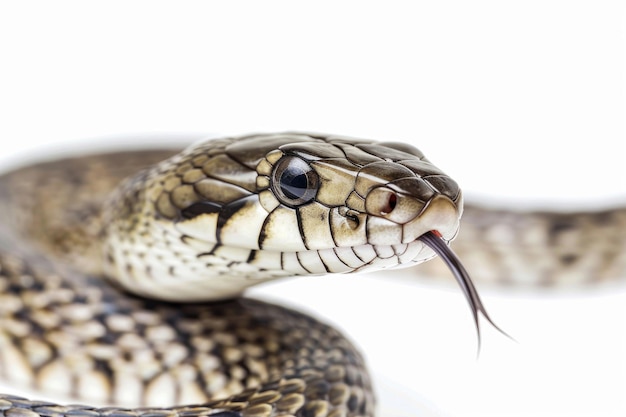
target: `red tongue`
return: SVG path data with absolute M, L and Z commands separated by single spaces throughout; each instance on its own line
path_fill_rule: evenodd
M 495 324 L 489 316 L 469 275 L 460 260 L 447 244 L 438 231 L 434 230 L 421 235 L 418 239 L 433 250 L 447 264 L 461 288 L 471 308 L 478 336 L 479 350 L 480 348 L 480 336 L 479 315 L 482 314 L 485 319 L 495 328 L 506 336 L 509 336 Z

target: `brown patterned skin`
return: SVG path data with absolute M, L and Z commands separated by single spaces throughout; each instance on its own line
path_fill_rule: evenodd
M 234 411 L 243 416 L 293 415 L 311 416 L 326 415 L 373 415 L 373 403 L 370 382 L 360 355 L 340 333 L 312 318 L 284 308 L 249 299 L 241 299 L 212 304 L 168 304 L 130 296 L 93 278 L 73 280 L 46 272 L 41 274 L 16 258 L 1 256 L 3 293 L 0 307 L 2 330 L 0 334 L 2 377 L 49 393 L 75 396 L 102 403 L 118 404 L 118 408 L 105 410 L 88 407 L 73 411 L 73 415 L 166 415 L 179 416 L 211 415 L 220 410 Z M 62 415 L 70 409 L 47 403 L 13 401 L 12 397 L 2 397 L 0 405 L 6 415 L 13 415 L 11 409 L 25 407 L 38 415 Z M 175 404 L 203 404 L 195 406 L 182 406 L 161 410 L 148 409 L 137 411 L 120 407 L 151 403 L 152 407 Z
M 169 298 L 170 290 L 150 292 L 152 285 L 134 277 L 188 283 L 182 271 L 192 270 L 191 283 L 202 274 L 250 281 L 247 285 L 281 276 L 377 269 L 418 262 L 433 256 L 415 239 L 435 224 L 449 240 L 456 234 L 461 196 L 457 186 L 413 148 L 398 144 L 384 145 L 338 137 L 297 134 L 283 134 L 221 139 L 197 146 L 154 166 L 173 153 L 164 151 L 99 155 L 46 163 L 15 171 L 0 178 L 0 203 L 3 215 L 0 239 L 0 371 L 4 378 L 39 389 L 115 405 L 118 408 L 66 407 L 2 395 L 0 409 L 7 416 L 65 415 L 226 416 L 373 416 L 375 407 L 371 383 L 360 354 L 340 333 L 314 319 L 282 307 L 243 298 L 212 303 L 182 304 L 144 299 L 125 292 L 119 285 L 154 297 Z M 314 168 L 320 184 L 312 200 L 301 205 L 294 196 L 275 197 L 274 176 L 289 157 Z M 236 293 L 202 294 L 197 299 L 229 298 L 242 292 L 242 287 Z M 131 409 L 136 406 L 170 406 L 174 404 L 202 404 L 167 408 Z M 161 250 L 173 250 L 174 262 Z M 190 295 L 206 290 L 201 283 Z M 417 221 L 422 214 L 428 229 Z M 123 184 L 122 178 L 140 172 Z M 126 282 L 111 273 L 127 275 Z

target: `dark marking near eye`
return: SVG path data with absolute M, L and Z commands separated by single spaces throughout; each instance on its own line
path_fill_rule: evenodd
M 268 228 L 268 224 L 271 220 L 271 216 L 267 216 L 264 220 L 260 231 L 258 240 L 257 242 L 260 249 L 263 249 L 263 244 L 265 240 L 268 236 L 267 230 Z
M 180 211 L 184 219 L 191 219 L 203 214 L 207 214 L 218 213 L 222 210 L 222 206 L 216 203 L 207 201 L 202 201 L 193 204 L 186 208 Z
M 219 212 L 217 224 L 216 236 L 219 244 L 221 241 L 221 232 L 224 226 L 230 219 L 233 216 L 247 204 L 255 204 L 258 200 L 258 195 L 251 195 L 239 199 L 232 202 L 228 204 L 223 206 Z
M 264 241 L 267 237 L 266 227 L 266 223 L 264 223 L 262 228 L 261 228 L 258 240 L 258 245 L 260 249 L 263 249 L 263 245 Z

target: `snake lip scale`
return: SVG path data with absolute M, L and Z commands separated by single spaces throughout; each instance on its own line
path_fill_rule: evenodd
M 69 416 L 154 417 L 233 416 L 250 417 L 290 416 L 313 417 L 374 416 L 376 411 L 374 390 L 361 353 L 338 330 L 300 312 L 242 296 L 247 287 L 283 277 L 371 271 L 416 265 L 440 254 L 456 277 L 471 306 L 477 330 L 479 313 L 492 323 L 467 272 L 448 244 L 457 237 L 464 207 L 461 190 L 455 182 L 410 145 L 322 134 L 292 132 L 229 137 L 199 142 L 178 153 L 165 149 L 89 155 L 30 165 L 0 176 L 0 377 L 47 392 L 109 406 L 61 405 L 0 394 L 0 412 L 7 417 Z M 598 214 L 573 214 L 568 217 L 538 214 L 538 226 L 520 221 L 523 232 L 505 230 L 505 238 L 527 231 L 532 234 L 513 240 L 537 246 L 537 229 L 548 230 L 546 219 L 562 226 L 547 240 L 562 244 L 562 235 L 604 223 Z M 554 255 L 555 262 L 534 263 L 533 276 L 546 283 L 547 272 L 580 270 L 583 249 L 567 245 L 568 252 Z M 611 245 L 601 255 L 608 276 L 623 270 L 624 256 Z M 609 216 L 623 227 L 625 214 L 618 209 Z M 458 239 L 459 257 L 470 260 L 462 240 Z M 492 237 L 487 225 L 477 222 L 481 234 Z M 475 208 L 465 208 L 465 217 L 476 217 Z M 463 226 L 471 237 L 474 226 Z M 467 269 L 480 269 L 480 260 Z M 621 242 L 620 227 L 613 238 Z

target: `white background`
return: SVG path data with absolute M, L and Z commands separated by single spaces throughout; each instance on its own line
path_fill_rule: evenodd
M 626 196 L 625 82 L 625 11 L 620 2 L 601 1 L 449 2 L 212 2 L 112 1 L 102 2 L 0 2 L 0 138 L 3 169 L 23 158 L 45 158 L 71 149 L 136 144 L 146 135 L 192 137 L 218 133 L 226 134 L 297 129 L 412 142 L 461 183 L 470 195 L 545 207 L 573 204 L 588 207 L 607 205 Z M 379 275 L 307 279 L 267 286 L 254 294 L 284 299 L 341 326 L 368 355 L 386 416 L 444 415 L 449 416 L 622 416 L 626 414 L 626 292 L 623 286 L 560 294 L 483 291 L 485 302 L 496 321 L 517 339 L 517 344 L 487 329 L 480 358 L 476 359 L 476 339 L 463 297 L 455 288 L 433 288 L 413 279 Z

